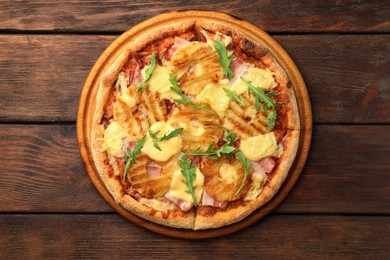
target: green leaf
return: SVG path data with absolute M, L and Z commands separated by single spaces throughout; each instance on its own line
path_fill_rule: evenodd
M 212 114 L 215 114 L 215 112 L 207 108 L 207 106 L 203 105 L 199 105 L 193 102 L 189 97 L 184 95 L 182 90 L 178 84 L 174 76 L 175 75 L 170 74 L 169 79 L 172 85 L 170 88 L 172 91 L 181 96 L 182 99 L 173 99 L 173 101 L 179 104 L 186 104 L 191 105 L 193 106 L 192 110 L 196 110 L 201 109 L 206 111 Z
M 157 135 L 160 131 L 158 131 L 154 133 L 149 129 L 149 135 L 151 136 L 153 144 L 153 146 L 157 149 L 161 151 L 161 149 L 158 144 L 158 140 Z
M 151 136 L 153 144 L 154 147 L 161 151 L 161 149 L 157 143 L 163 141 L 168 140 L 179 135 L 183 130 L 183 128 L 178 128 L 176 129 L 175 129 L 166 133 L 161 137 L 157 137 L 157 134 L 161 131 L 158 131 L 154 133 L 149 129 L 149 135 Z
M 242 97 L 243 96 L 238 96 L 237 93 L 227 88 L 223 88 L 223 89 L 230 99 L 234 102 L 238 103 L 240 106 L 244 107 L 245 105 L 244 101 Z
M 247 81 L 242 77 L 240 77 L 241 79 L 242 80 L 247 84 L 249 91 L 255 94 L 256 99 L 260 99 L 258 100 L 263 103 L 269 108 L 271 108 L 275 106 L 275 104 L 273 100 L 269 98 L 269 96 L 264 92 L 264 88 L 255 87 L 250 83 L 252 82 Z
M 150 65 L 145 71 L 145 77 L 138 87 L 136 91 L 138 92 L 147 88 L 149 86 L 144 84 L 150 80 L 150 79 L 155 68 L 156 62 L 156 56 L 154 52 L 151 56 L 150 61 Z
M 224 138 L 229 145 L 233 144 L 233 143 L 235 140 L 236 139 L 234 134 L 233 132 L 229 132 L 224 126 L 222 126 L 224 133 Z
M 233 78 L 233 73 L 230 68 L 230 64 L 232 61 L 233 57 L 232 53 L 231 55 L 228 55 L 228 53 L 226 47 L 222 42 L 215 40 L 214 40 L 213 44 L 218 54 L 219 60 L 219 62 L 223 68 L 225 74 L 229 80 L 232 80 Z
M 235 150 L 235 148 L 234 147 L 229 145 L 226 142 L 220 149 L 216 151 L 217 156 L 220 157 L 222 155 L 229 154 Z
M 210 144 L 208 148 L 205 152 L 202 152 L 200 147 L 197 148 L 194 152 L 190 153 L 186 153 L 187 156 L 197 156 L 195 155 L 206 156 L 214 155 L 217 153 L 213 150 L 214 142 L 210 143 Z
M 260 110 L 261 103 L 263 104 L 262 106 L 263 110 L 267 111 L 268 115 L 267 116 L 267 122 L 268 120 L 267 128 L 270 132 L 275 125 L 275 123 L 277 119 L 277 114 L 275 106 L 277 104 L 268 96 L 276 96 L 279 94 L 275 92 L 269 92 L 265 93 L 266 89 L 258 87 L 254 87 L 250 82 L 241 77 L 241 81 L 242 80 L 247 84 L 248 88 L 248 92 L 252 92 L 255 96 L 255 102 L 256 110 Z
M 178 84 L 178 83 L 173 74 L 170 74 L 169 76 L 169 80 L 172 85 L 170 88 L 172 91 L 179 95 L 183 98 L 184 94 L 183 96 L 183 92 L 182 90 Z
M 195 193 L 196 185 L 195 187 L 193 183 L 196 177 L 196 172 L 195 174 L 196 167 L 192 166 L 191 161 L 187 160 L 187 156 L 183 154 L 179 160 L 179 167 L 181 168 L 181 172 L 185 179 L 183 182 L 187 187 L 188 189 L 186 192 L 190 193 L 195 207 L 197 206 L 197 203 Z
M 268 115 L 267 118 L 268 123 L 267 128 L 269 131 L 275 126 L 276 118 L 277 120 L 277 115 L 276 110 L 273 109 Z
M 214 145 L 213 141 L 209 146 L 206 151 L 202 152 L 200 147 L 197 148 L 194 152 L 190 153 L 186 153 L 187 156 L 209 156 L 212 160 L 216 161 L 217 160 L 222 156 L 224 156 L 230 158 L 232 157 L 232 153 L 235 149 L 234 147 L 229 144 L 231 143 L 225 143 L 221 148 L 217 150 L 213 150 Z
M 165 134 L 163 135 L 165 136 L 160 137 L 159 140 L 160 141 L 168 140 L 179 135 L 183 130 L 183 128 L 179 128 L 175 129 Z
M 250 160 L 247 160 L 245 156 L 242 152 L 241 150 L 237 150 L 237 151 L 236 155 L 238 160 L 243 164 L 245 171 L 243 180 L 241 185 L 237 191 L 236 190 L 235 196 L 237 196 L 241 191 L 245 184 L 247 177 L 249 174 L 251 169 L 251 165 L 249 161 Z
M 129 169 L 133 166 L 135 158 L 139 155 L 144 144 L 146 139 L 146 134 L 134 147 L 133 151 L 129 151 L 131 150 L 129 149 L 126 150 L 127 155 L 125 155 L 125 159 L 126 163 L 124 171 L 124 175 L 123 180 L 125 180 Z

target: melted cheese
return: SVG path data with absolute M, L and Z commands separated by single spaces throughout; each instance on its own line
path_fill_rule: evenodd
M 172 180 L 170 186 L 170 195 L 175 198 L 191 203 L 193 203 L 193 200 L 191 194 L 186 191 L 188 191 L 188 187 L 184 184 L 185 179 L 180 170 L 178 170 L 173 173 Z M 195 179 L 193 183 L 193 184 L 196 188 L 194 193 L 196 198 L 197 204 L 201 203 L 200 202 L 203 191 L 204 176 L 203 175 L 199 170 L 197 167 L 195 172 L 196 176 Z
M 230 184 L 236 182 L 238 179 L 238 175 L 235 168 L 231 165 L 226 163 L 223 163 L 220 168 L 219 171 L 219 176 L 222 181 L 228 184 Z
M 161 98 L 164 99 L 179 99 L 180 97 L 179 95 L 173 92 L 170 88 L 171 84 L 169 80 L 170 71 L 169 66 L 162 66 L 156 65 L 151 77 L 147 84 L 149 85 L 149 89 L 152 91 L 157 92 L 159 93 Z M 143 68 L 142 73 L 142 74 L 145 79 L 145 71 L 151 66 L 149 65 L 148 65 Z
M 279 153 L 279 147 L 276 141 L 275 134 L 273 132 L 262 135 L 254 136 L 247 139 L 242 139 L 240 144 L 240 148 L 243 153 L 248 160 L 256 161 L 269 156 L 277 156 Z
M 174 204 L 169 202 L 163 201 L 156 199 L 151 199 L 141 198 L 139 202 L 147 206 L 160 211 L 169 211 L 174 209 L 175 208 Z
M 180 135 L 157 143 L 161 149 L 161 151 L 154 147 L 152 139 L 148 133 L 144 146 L 141 151 L 145 154 L 149 156 L 150 158 L 159 162 L 163 162 L 167 161 L 174 155 L 179 153 L 181 149 L 182 145 L 182 140 Z M 176 129 L 169 124 L 170 123 L 164 122 L 155 122 L 149 129 L 154 133 L 158 132 L 157 137 L 160 137 L 167 133 Z
M 123 149 L 122 151 L 123 143 L 123 138 L 126 138 L 128 135 L 124 129 L 120 126 L 120 124 L 114 121 L 106 128 L 104 135 L 104 142 L 102 148 L 102 150 L 107 152 L 110 155 L 117 157 L 122 157 L 123 155 Z
M 252 182 L 250 188 L 247 193 L 244 199 L 246 201 L 253 200 L 261 193 L 263 189 L 264 183 L 266 181 L 266 177 L 265 173 L 258 173 L 256 172 L 252 174 Z
M 218 84 L 215 83 L 211 83 L 205 86 L 205 87 L 199 95 L 197 95 L 196 100 L 199 103 L 205 103 L 209 105 L 212 109 L 213 110 L 217 112 L 218 116 L 222 118 L 224 115 L 224 113 L 227 109 L 229 107 L 230 99 L 226 94 L 224 90 L 223 91 L 223 87 L 228 88 L 229 88 L 229 85 L 228 80 L 221 80 Z
M 270 89 L 276 87 L 276 83 L 273 77 L 273 76 L 272 72 L 268 69 L 262 69 L 255 67 L 251 68 L 250 68 L 243 78 L 248 81 L 255 87 L 259 87 L 267 89 Z M 247 92 L 248 88 L 246 84 L 243 80 L 239 79 L 237 79 L 230 88 L 234 91 L 239 95 L 243 94 L 243 93 Z

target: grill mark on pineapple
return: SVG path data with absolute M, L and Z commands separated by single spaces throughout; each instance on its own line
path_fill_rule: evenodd
M 203 45 L 194 46 L 195 50 L 193 52 L 190 48 L 191 54 L 186 53 L 183 56 L 180 52 L 172 62 L 176 68 L 173 72 L 179 84 L 183 90 L 185 92 L 191 95 L 197 95 L 203 90 L 206 85 L 210 83 L 217 82 L 223 77 L 223 73 L 222 68 L 219 63 L 217 54 L 214 50 L 213 47 L 205 44 L 201 44 Z M 196 71 L 200 69 L 202 71 Z
M 151 125 L 159 121 L 165 121 L 167 117 L 167 112 L 165 103 L 159 96 L 158 92 L 154 92 L 150 91 L 148 88 L 142 91 L 142 93 L 141 98 L 148 110 L 148 115 L 149 113 L 148 120 L 150 125 Z
M 147 155 L 142 154 L 137 157 L 134 165 L 129 171 L 128 179 L 134 189 L 141 194 L 145 196 L 152 197 L 159 197 L 163 196 L 167 191 L 168 193 L 173 172 L 164 169 L 165 165 L 159 165 L 162 167 L 161 176 L 153 177 L 149 175 L 146 169 L 147 162 L 153 161 Z M 173 168 L 168 165 L 168 170 Z

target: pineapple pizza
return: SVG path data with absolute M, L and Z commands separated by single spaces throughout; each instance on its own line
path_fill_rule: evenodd
M 92 149 L 98 172 L 106 187 L 117 203 L 135 215 L 161 225 L 172 227 L 198 230 L 222 227 L 239 221 L 271 200 L 283 183 L 295 158 L 299 140 L 299 115 L 293 90 L 286 74 L 267 48 L 234 30 L 209 21 L 189 21 L 183 23 L 170 25 L 147 35 L 132 44 L 105 73 L 100 84 L 92 129 Z

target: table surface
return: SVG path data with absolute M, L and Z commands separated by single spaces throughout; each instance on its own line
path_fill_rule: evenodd
M 287 1 L 172 1 L 25 1 L 1 0 L 0 5 L 0 175 L 0 259 L 24 256 L 36 258 L 107 258 L 111 257 L 162 258 L 235 258 L 248 257 L 321 258 L 390 258 L 390 250 L 390 6 L 389 1 Z M 79 154 L 76 136 L 76 117 L 78 102 L 85 79 L 98 57 L 109 44 L 122 33 L 136 24 L 155 15 L 169 11 L 190 9 L 221 11 L 244 19 L 267 31 L 283 46 L 297 64 L 307 85 L 313 108 L 313 135 L 311 148 L 306 165 L 295 187 L 278 208 L 265 218 L 246 229 L 227 236 L 203 240 L 185 240 L 166 237 L 137 226 L 117 214 L 100 196 L 86 174 Z

